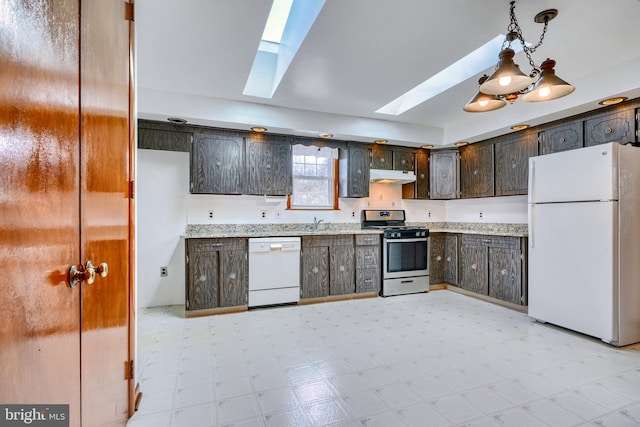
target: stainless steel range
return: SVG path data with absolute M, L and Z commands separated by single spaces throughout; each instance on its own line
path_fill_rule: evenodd
M 361 228 L 375 228 L 383 230 L 383 239 L 382 256 L 383 260 L 381 296 L 385 296 L 422 292 L 427 292 L 429 288 L 429 230 L 426 228 L 406 226 L 405 210 L 362 210 Z

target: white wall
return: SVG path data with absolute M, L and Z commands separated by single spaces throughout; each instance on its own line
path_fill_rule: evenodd
M 408 222 L 476 222 L 499 223 L 527 223 L 526 196 L 519 196 L 445 201 L 435 200 L 403 200 L 400 186 L 380 184 L 370 184 L 370 197 L 362 199 L 339 199 L 339 211 L 287 211 L 285 197 L 205 195 L 189 195 L 189 153 L 139 149 L 137 161 L 137 211 L 137 294 L 139 307 L 146 307 L 184 303 L 184 239 L 181 238 L 188 224 L 228 224 L 311 223 L 315 217 L 329 223 L 359 223 L 361 209 L 405 209 Z M 168 266 L 168 277 L 160 278 L 160 266 Z M 209 219 L 208 214 L 212 209 L 215 218 Z M 268 217 L 261 219 L 263 209 Z

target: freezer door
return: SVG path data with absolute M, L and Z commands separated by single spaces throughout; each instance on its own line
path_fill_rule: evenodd
M 618 339 L 617 310 L 617 244 L 617 228 L 618 202 L 583 202 L 535 205 L 529 205 L 530 224 L 529 251 L 528 315 L 534 318 L 599 338 L 607 342 L 615 343 Z
M 601 145 L 566 151 L 529 158 L 529 203 L 543 203 L 558 202 L 618 200 L 617 172 L 616 167 L 620 145 L 616 143 L 610 143 Z

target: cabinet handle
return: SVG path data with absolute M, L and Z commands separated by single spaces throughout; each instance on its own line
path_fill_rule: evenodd
M 485 239 L 484 241 L 483 239 L 483 243 L 490 243 L 493 241 L 489 239 Z
M 560 143 L 563 143 L 567 140 L 563 137 L 560 137 L 559 140 Z
M 380 158 L 380 163 L 385 163 L 385 159 L 384 158 Z
M 364 283 L 372 283 L 373 281 L 373 279 L 366 279 L 365 278 Z
M 605 133 L 609 134 L 613 132 L 613 129 L 610 127 L 606 129 L 605 132 Z
M 361 173 L 363 172 L 359 169 L 355 172 L 359 175 L 363 174 Z
M 235 280 L 237 277 L 236 273 L 230 273 L 228 277 L 230 278 L 228 279 Z
M 475 263 L 471 265 L 471 269 L 474 270 L 478 269 L 477 268 L 477 266 Z
M 364 259 L 373 259 L 373 256 L 369 255 L 368 256 L 364 256 Z
M 265 168 L 267 169 L 271 169 L 271 165 L 270 164 L 266 164 Z
M 451 257 L 447 257 L 446 260 L 447 262 L 451 262 Z
M 512 163 L 512 169 L 514 169 L 518 166 L 517 165 L 516 163 Z
M 344 270 L 345 272 L 345 267 L 342 265 L 339 266 L 339 271 L 343 272 Z
M 202 275 L 198 277 L 198 280 L 202 282 L 205 282 L 207 280 L 207 276 L 206 275 Z
M 477 176 L 478 174 L 478 170 L 474 170 L 473 173 L 474 176 Z
M 403 165 L 406 164 L 406 160 L 402 159 L 400 163 Z
M 501 275 L 503 276 L 507 274 L 507 270 L 506 269 L 502 269 L 500 272 Z
M 436 259 L 438 262 L 441 261 L 442 257 L 441 256 L 437 256 Z
M 312 270 L 312 271 L 314 274 L 319 272 L 319 269 L 317 267 L 313 267 Z
M 421 173 L 420 176 L 421 179 L 424 179 L 425 178 L 425 174 L 423 173 Z
M 221 166 L 221 162 L 219 161 L 217 161 L 216 164 L 216 166 Z

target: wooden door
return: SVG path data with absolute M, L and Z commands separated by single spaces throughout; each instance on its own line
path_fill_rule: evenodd
M 494 195 L 494 144 L 478 145 L 467 145 L 461 150 L 460 159 L 460 179 L 461 197 L 465 198 L 486 197 Z
M 125 3 L 106 0 L 81 2 L 77 0 L 41 1 L 14 1 L 3 8 L 0 35 L 3 48 L 0 52 L 0 120 L 3 130 L 0 134 L 0 212 L 3 219 L 0 225 L 0 267 L 3 274 L 0 302 L 3 306 L 0 347 L 0 401 L 8 403 L 37 404 L 69 404 L 69 425 L 124 425 L 129 415 L 130 380 L 125 379 L 125 362 L 130 360 L 131 276 L 130 160 L 130 105 L 129 22 L 125 20 Z M 69 266 L 84 264 L 88 260 L 110 263 L 109 275 L 90 285 L 83 281 L 74 288 L 67 286 Z
M 540 147 L 541 155 L 557 152 L 580 148 L 584 145 L 583 130 L 583 120 L 574 120 L 567 123 L 563 123 L 544 130 L 540 132 L 541 143 Z
M 129 379 L 125 377 L 125 365 L 131 360 L 129 347 L 130 261 L 132 255 L 130 248 L 130 103 L 129 22 L 125 17 L 125 3 L 111 0 L 82 1 L 81 15 L 80 128 L 80 176 L 81 216 L 80 243 L 82 264 L 90 260 L 96 264 L 107 262 L 109 269 L 107 277 L 100 277 L 90 286 L 86 281 L 81 284 L 81 332 L 82 424 L 86 426 L 97 425 L 125 425 L 129 415 Z
M 489 296 L 516 304 L 522 304 L 522 293 L 521 270 L 520 253 L 519 248 L 489 247 Z M 518 239 L 514 237 L 516 247 L 519 245 Z
M 485 295 L 488 295 L 488 249 L 485 244 L 475 241 L 474 236 L 466 240 L 465 236 L 461 245 L 460 256 L 460 279 L 459 286 L 464 289 Z
M 585 146 L 592 146 L 612 142 L 627 143 L 625 142 L 635 141 L 635 111 L 632 109 L 618 110 L 608 113 L 596 116 L 586 121 L 584 130 L 585 134 Z
M 79 90 L 79 1 L 73 0 L 52 2 L 45 0 L 19 0 L 3 2 L 0 23 L 0 157 L 0 255 L 2 320 L 0 326 L 0 402 L 8 404 L 70 404 L 70 426 L 80 426 L 80 287 L 70 288 L 66 283 L 69 266 L 81 261 L 79 239 Z
M 195 134 L 191 154 L 191 193 L 236 194 L 242 194 L 244 190 L 244 138 L 233 132 L 225 131 L 218 131 L 214 132 L 201 132 Z
M 247 251 L 246 244 L 244 249 L 236 250 L 223 250 L 219 252 L 219 264 L 220 276 L 219 280 L 220 306 L 223 307 L 246 306 L 248 301 L 248 274 Z M 233 239 L 236 240 L 247 242 L 245 239 Z
M 207 239 L 187 239 L 186 244 L 188 259 L 188 267 L 186 277 L 186 306 L 188 310 L 196 310 L 214 308 L 219 306 L 218 292 L 219 264 L 218 255 L 219 247 L 214 245 L 218 242 Z
M 451 284 L 458 285 L 458 235 L 447 234 L 445 238 L 445 251 L 444 249 L 445 257 L 444 281 Z
M 415 193 L 415 197 L 418 199 L 429 199 L 429 155 L 427 151 L 421 151 L 416 154 L 416 164 L 417 168 L 416 172 Z
M 495 144 L 495 192 L 496 196 L 510 195 L 526 195 L 528 190 L 528 168 L 529 158 L 537 155 L 538 149 L 537 132 L 531 131 L 523 131 L 514 134 L 503 139 Z
M 246 148 L 247 162 L 246 175 L 247 179 L 246 188 L 246 194 L 263 195 L 287 195 L 291 193 L 292 181 L 292 171 L 291 146 L 287 137 L 273 135 L 253 134 L 246 138 Z
M 445 235 L 441 234 L 434 234 L 429 235 L 429 241 L 431 246 L 430 251 L 430 263 L 429 267 L 430 279 L 430 284 L 441 284 L 444 280 L 445 254 Z
M 376 169 L 384 169 L 391 170 L 393 166 L 393 152 L 389 149 L 384 148 L 379 145 L 374 145 L 372 148 L 372 161 L 371 168 Z
M 397 151 L 393 151 L 393 169 L 403 171 L 415 171 L 415 154 L 412 152 L 396 150 Z
M 318 247 L 303 247 L 302 264 L 302 273 L 301 298 L 308 298 L 323 297 L 329 295 L 329 250 L 328 246 Z M 303 236 L 303 246 L 306 239 Z
M 330 272 L 329 295 L 340 295 L 355 293 L 355 283 L 354 246 L 334 246 L 330 248 Z
M 435 151 L 430 153 L 429 166 L 430 164 L 430 199 L 454 199 L 459 197 L 459 153 L 456 151 Z

